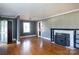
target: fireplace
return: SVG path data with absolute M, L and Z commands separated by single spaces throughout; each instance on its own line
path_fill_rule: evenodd
M 51 42 L 53 43 L 57 43 L 55 44 L 61 45 L 68 48 L 79 48 L 79 29 L 71 29 L 57 28 L 51 28 Z
M 79 48 L 79 29 L 75 29 L 65 28 L 51 28 L 51 32 L 50 30 L 51 34 L 51 42 L 54 43 L 64 46 L 68 48 Z
M 55 36 L 54 40 L 55 38 L 55 43 L 60 45 L 72 48 L 74 47 L 74 31 L 72 30 L 54 30 L 54 38 Z M 58 37 L 55 37 L 56 36 Z M 58 43 L 58 41 L 59 41 L 59 42 Z
M 61 45 L 66 46 L 70 46 L 70 34 L 66 33 L 56 33 L 55 38 L 55 43 Z

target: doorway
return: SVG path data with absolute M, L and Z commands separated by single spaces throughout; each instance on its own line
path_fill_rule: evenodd
M 13 35 L 13 22 L 8 20 L 0 20 L 0 44 L 7 44 L 12 43 Z
M 38 34 L 38 37 L 41 37 L 41 33 L 42 27 L 41 29 L 42 25 L 42 22 L 40 20 L 37 24 L 37 28 L 38 32 L 37 30 Z
M 7 41 L 9 41 L 7 43 L 9 44 L 13 42 L 12 38 L 13 40 L 13 23 L 10 19 L 8 22 L 8 27 L 7 25 L 8 31 L 7 29 L 8 33 L 8 37 Z

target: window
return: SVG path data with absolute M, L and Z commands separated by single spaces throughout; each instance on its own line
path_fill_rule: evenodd
M 30 32 L 30 23 L 28 22 L 23 22 L 23 32 L 25 33 Z

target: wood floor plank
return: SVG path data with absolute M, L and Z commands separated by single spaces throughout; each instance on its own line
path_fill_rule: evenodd
M 18 44 L 18 45 L 14 43 L 15 44 L 9 44 L 5 46 L 0 46 L 0 55 L 79 55 L 79 49 L 72 49 L 66 48 L 62 46 L 52 43 L 49 41 L 48 40 L 36 37 L 33 37 L 29 38 L 24 38 L 19 40 L 21 40 L 21 44 Z

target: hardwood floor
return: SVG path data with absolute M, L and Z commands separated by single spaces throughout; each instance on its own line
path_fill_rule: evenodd
M 18 44 L 9 44 L 5 46 L 4 44 L 4 46 L 0 46 L 0 55 L 78 55 L 79 53 L 79 49 L 72 49 L 66 48 L 62 46 L 52 43 L 50 41 L 36 37 L 31 37 L 33 38 L 27 38 L 21 39 L 21 44 L 16 45 Z

